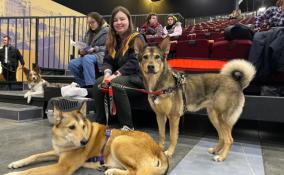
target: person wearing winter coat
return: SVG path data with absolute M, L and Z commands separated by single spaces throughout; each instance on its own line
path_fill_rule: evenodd
M 181 22 L 179 22 L 177 18 L 173 15 L 169 15 L 167 18 L 167 24 L 163 29 L 163 37 L 169 36 L 170 37 L 177 37 L 181 35 L 182 35 L 182 31 Z
M 71 71 L 74 76 L 76 83 L 78 83 L 80 87 L 91 87 L 95 84 L 96 80 L 96 75 L 95 64 L 100 70 L 103 63 L 103 59 L 105 54 L 106 48 L 105 43 L 106 45 L 106 39 L 109 28 L 108 24 L 105 21 L 101 15 L 96 12 L 92 12 L 87 15 L 88 17 L 89 30 L 85 33 L 84 41 L 88 47 L 78 50 L 81 57 L 74 59 L 70 60 L 69 66 L 69 70 Z

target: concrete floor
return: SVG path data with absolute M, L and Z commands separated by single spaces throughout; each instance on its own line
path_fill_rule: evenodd
M 51 148 L 51 126 L 47 120 L 42 120 L 22 122 L 17 122 L 0 118 L 0 142 L 0 174 L 1 174 L 13 171 L 17 171 L 32 167 L 39 166 L 38 164 L 19 169 L 20 170 L 8 170 L 7 165 L 11 162 L 23 158 L 32 154 L 47 151 Z M 256 122 L 258 126 L 256 128 L 255 123 L 246 124 L 241 124 L 235 127 L 234 136 L 236 143 L 247 144 L 257 147 L 259 146 L 263 162 L 258 164 L 262 164 L 264 174 L 269 175 L 284 175 L 283 164 L 284 166 L 284 143 L 283 128 L 283 124 L 265 124 L 263 125 Z M 193 159 L 192 151 L 194 153 L 204 140 L 216 140 L 215 131 L 208 127 L 208 129 L 200 128 L 199 129 L 200 123 L 189 125 L 192 129 L 188 130 L 185 128 L 181 127 L 181 132 L 175 154 L 170 161 L 170 169 L 169 174 L 173 174 L 184 162 L 184 158 L 188 157 L 195 162 L 201 160 L 198 156 Z M 81 169 L 74 174 L 79 175 L 101 175 L 104 173 L 98 171 L 86 169 Z M 143 130 L 150 133 L 157 141 L 157 129 L 153 127 L 145 129 L 142 125 L 135 129 Z M 225 165 L 238 164 L 239 163 L 233 163 L 234 154 L 232 153 L 225 162 L 226 164 L 222 163 L 213 166 Z M 196 167 L 204 169 L 207 164 L 211 164 L 212 155 L 206 154 L 205 157 L 207 163 Z M 261 171 L 255 171 L 254 175 L 262 175 Z M 241 174 L 236 171 L 229 174 L 233 175 Z M 207 123 L 203 121 L 201 125 L 207 127 Z M 212 174 L 209 169 L 208 168 L 208 173 L 201 173 L 204 174 Z M 188 169 L 187 173 L 183 174 L 189 174 L 192 169 Z M 220 172 L 217 173 L 223 175 L 221 166 Z M 272 132 L 270 128 L 274 128 Z M 45 163 L 39 165 L 45 165 Z M 213 174 L 218 174 L 215 172 Z

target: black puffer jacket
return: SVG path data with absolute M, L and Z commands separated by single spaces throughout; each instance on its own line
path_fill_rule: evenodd
M 266 32 L 258 32 L 254 35 L 253 44 L 250 50 L 249 59 L 255 66 L 257 70 L 256 79 L 259 80 L 264 80 L 271 75 L 271 73 L 279 71 L 284 73 L 284 28 L 274 28 Z

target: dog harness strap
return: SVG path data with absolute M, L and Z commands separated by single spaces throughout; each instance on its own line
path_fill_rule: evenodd
M 185 78 L 185 74 L 181 73 L 177 73 L 173 72 L 173 77 L 175 78 L 176 82 L 176 89 L 181 88 L 182 93 L 183 105 L 184 109 L 183 107 L 183 113 L 187 112 L 187 108 L 186 105 L 187 107 L 186 103 L 187 105 L 186 99 L 184 86 Z
M 103 165 L 104 164 L 104 160 L 103 155 L 105 147 L 111 134 L 111 129 L 107 129 L 105 135 L 105 141 L 102 148 L 100 152 L 100 155 L 98 156 L 93 157 L 88 159 L 87 162 L 100 162 L 100 165 Z

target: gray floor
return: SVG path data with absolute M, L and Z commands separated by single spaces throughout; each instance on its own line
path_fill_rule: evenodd
M 225 174 L 236 175 L 240 174 L 249 175 L 251 174 L 256 175 L 284 175 L 283 167 L 284 163 L 284 147 L 282 138 L 274 135 L 272 136 L 265 132 L 256 132 L 253 130 L 249 131 L 240 129 L 240 132 L 235 132 L 235 143 L 231 152 L 226 162 L 220 163 L 214 163 L 212 160 L 212 155 L 206 153 L 207 147 L 215 142 L 217 140 L 213 132 L 199 134 L 195 132 L 191 133 L 182 132 L 180 136 L 175 155 L 173 157 L 170 161 L 170 175 L 177 174 L 181 175 L 186 174 Z M 7 168 L 7 165 L 11 162 L 30 155 L 36 153 L 47 151 L 51 148 L 51 133 L 50 131 L 51 127 L 47 120 L 43 120 L 24 122 L 17 122 L 9 120 L 0 119 L 0 142 L 0 174 L 6 173 L 12 171 Z M 81 169 L 75 173 L 78 175 L 85 175 L 89 174 L 96 175 L 102 175 L 102 172 L 86 169 Z M 141 129 L 150 133 L 157 140 L 157 133 L 156 129 L 151 128 L 149 129 Z M 240 150 L 244 151 L 246 154 L 240 154 Z M 22 168 L 14 171 L 24 170 L 26 168 Z M 38 165 L 28 166 L 27 168 L 33 167 Z M 245 159 L 248 161 L 243 161 Z

